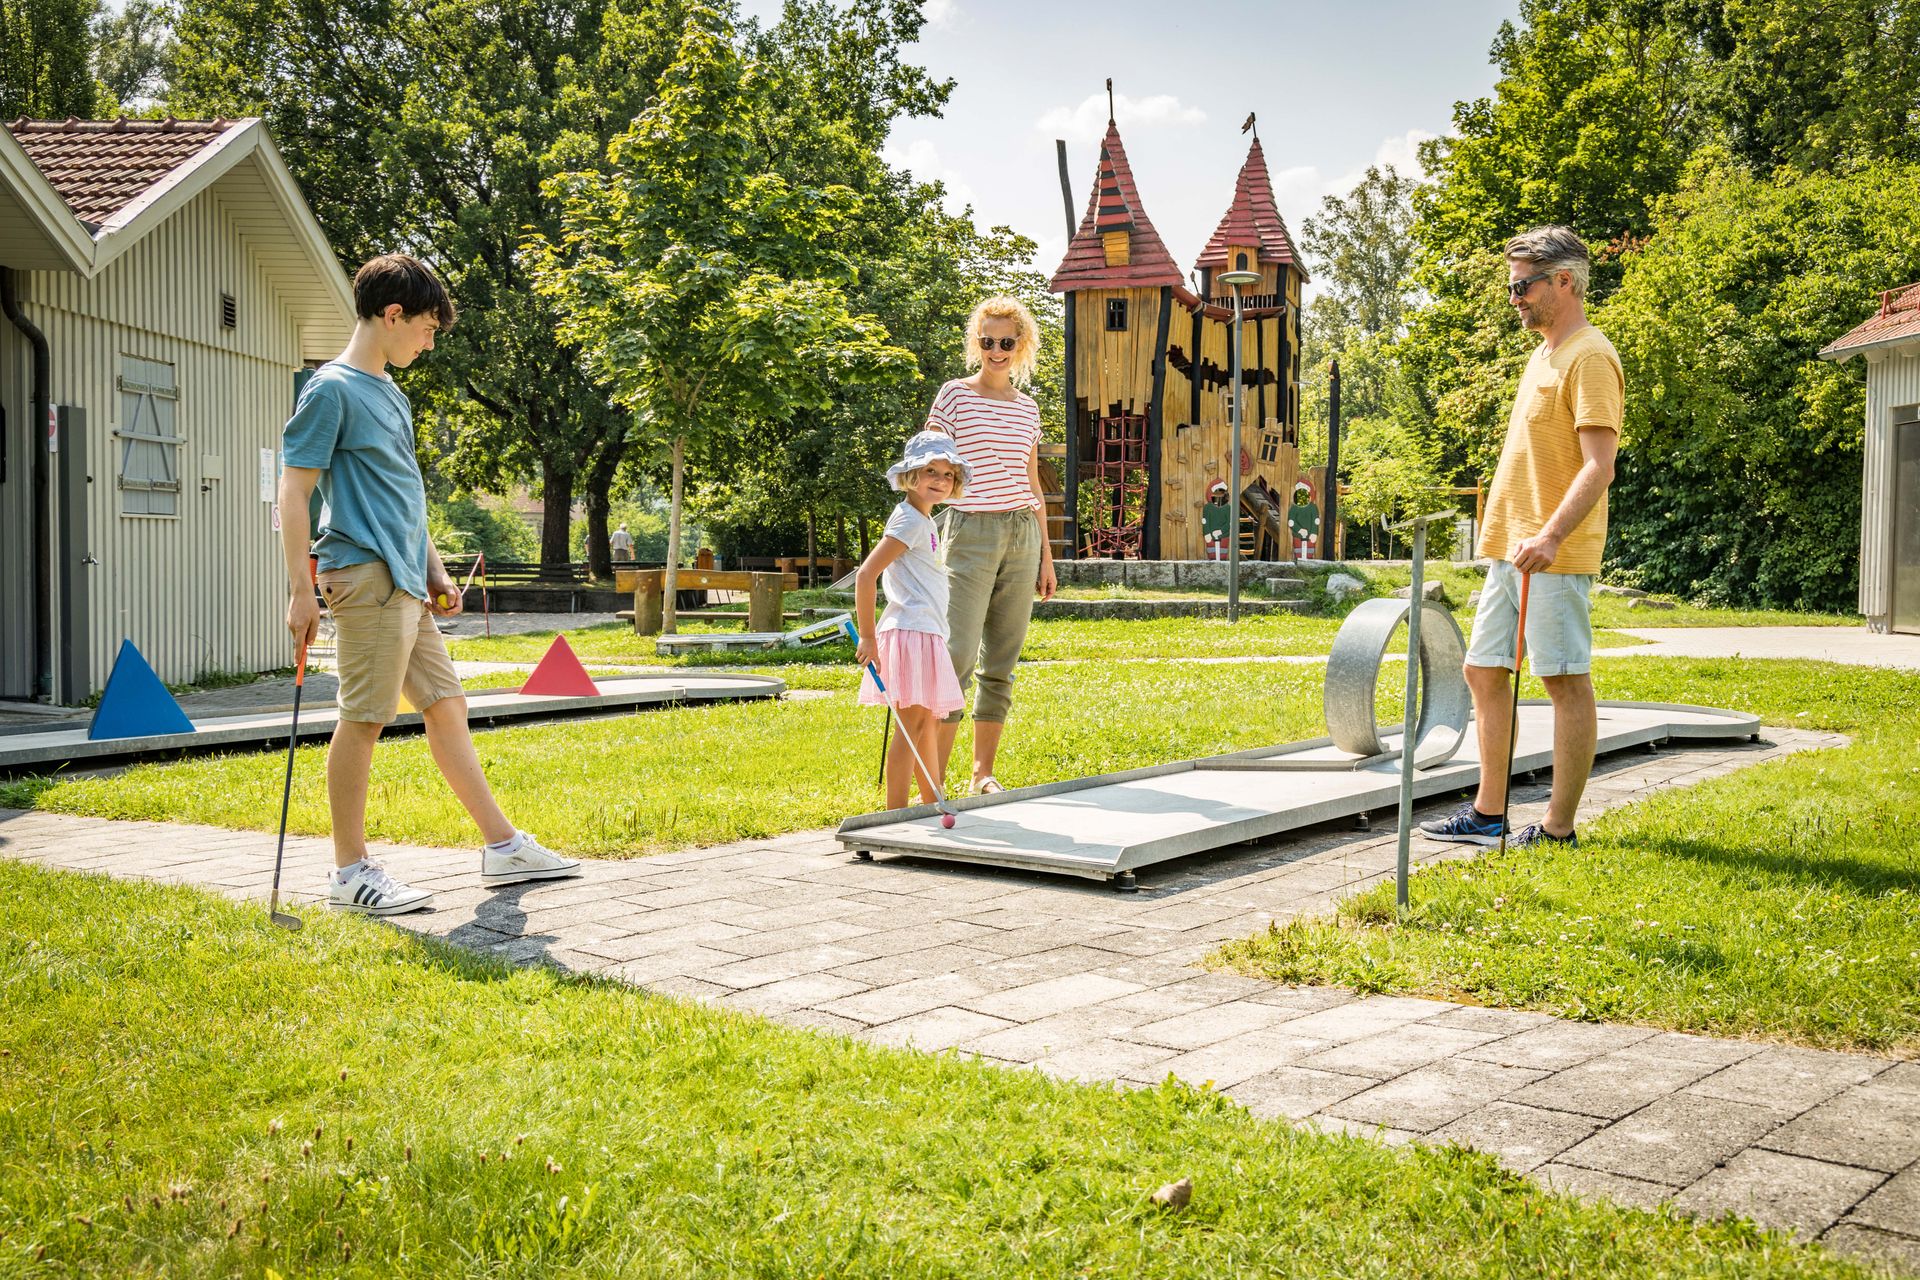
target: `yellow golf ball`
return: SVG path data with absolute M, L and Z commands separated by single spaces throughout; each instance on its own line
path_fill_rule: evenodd
M 441 592 L 436 598 L 438 605 L 444 609 L 450 607 L 450 600 L 447 594 Z

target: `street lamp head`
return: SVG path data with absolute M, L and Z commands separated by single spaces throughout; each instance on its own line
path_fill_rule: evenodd
M 1248 270 L 1231 270 L 1219 273 L 1215 278 L 1220 282 L 1236 288 L 1249 286 L 1259 283 L 1261 277 L 1259 272 Z

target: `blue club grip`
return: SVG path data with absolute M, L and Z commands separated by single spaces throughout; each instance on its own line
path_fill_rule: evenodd
M 857 648 L 860 640 L 857 629 L 851 619 L 843 619 L 841 625 L 844 631 Z M 885 694 L 886 688 L 873 662 L 864 664 L 880 693 Z

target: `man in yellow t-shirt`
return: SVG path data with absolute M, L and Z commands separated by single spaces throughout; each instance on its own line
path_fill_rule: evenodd
M 1587 322 L 1583 300 L 1591 267 L 1587 247 L 1568 228 L 1548 225 L 1508 241 L 1509 297 L 1523 326 L 1543 336 L 1521 378 L 1485 513 L 1477 554 L 1493 561 L 1481 596 L 1465 668 L 1477 722 L 1481 779 L 1475 800 L 1447 819 L 1421 825 L 1434 838 L 1492 846 L 1506 833 L 1512 686 L 1522 575 L 1530 575 L 1525 638 L 1528 662 L 1551 696 L 1554 712 L 1553 785 L 1546 818 L 1511 837 L 1511 844 L 1575 843 L 1574 819 L 1595 755 L 1597 716 L 1592 681 L 1589 594 L 1599 571 L 1607 521 L 1606 493 L 1613 477 L 1623 411 L 1624 381 L 1619 357 L 1608 339 Z

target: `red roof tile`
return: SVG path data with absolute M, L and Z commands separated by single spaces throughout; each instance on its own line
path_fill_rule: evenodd
M 36 166 L 82 222 L 96 227 L 122 210 L 228 130 L 236 123 L 227 120 L 85 121 L 70 118 L 64 121 L 15 120 L 6 126 Z
M 1152 226 L 1139 199 L 1118 129 L 1111 121 L 1101 148 L 1100 167 L 1085 215 L 1049 285 L 1052 293 L 1084 288 L 1151 287 L 1182 284 L 1182 273 Z M 1126 229 L 1131 239 L 1128 266 L 1108 267 L 1101 232 Z
M 1233 201 L 1196 263 L 1199 268 L 1226 268 L 1226 249 L 1230 246 L 1254 246 L 1261 264 L 1292 264 L 1306 280 L 1306 270 L 1277 208 L 1261 144 L 1256 135 L 1237 178 Z
M 1880 310 L 1872 317 L 1826 347 L 1819 354 L 1823 357 L 1833 357 L 1910 338 L 1920 342 L 1920 281 L 1900 288 L 1882 292 Z

